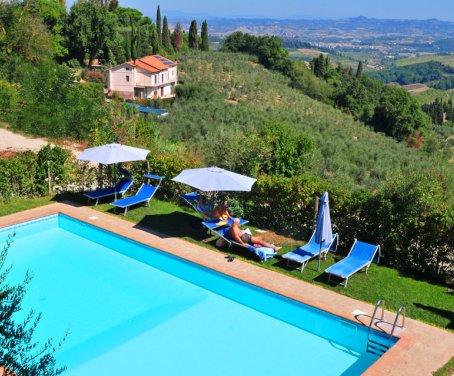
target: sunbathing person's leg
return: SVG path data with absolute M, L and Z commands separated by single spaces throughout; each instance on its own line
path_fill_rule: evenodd
M 260 237 L 254 236 L 252 236 L 251 241 L 252 244 L 258 244 L 265 247 L 275 249 L 273 250 L 277 251 L 282 248 L 269 243 L 265 241 Z

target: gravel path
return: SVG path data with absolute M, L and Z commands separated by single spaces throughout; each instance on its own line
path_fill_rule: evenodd
M 47 145 L 49 141 L 44 138 L 30 138 L 13 132 L 9 130 L 4 128 L 0 128 L 0 152 L 21 152 L 29 150 L 36 152 L 40 150 L 43 146 Z M 69 149 L 77 156 L 82 152 L 76 147 L 72 147 L 64 146 L 64 148 Z

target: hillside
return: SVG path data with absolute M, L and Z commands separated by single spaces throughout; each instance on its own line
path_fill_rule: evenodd
M 172 139 L 185 141 L 205 157 L 206 163 L 232 168 L 241 169 L 241 164 L 231 165 L 230 159 L 246 159 L 237 143 L 243 133 L 250 134 L 267 122 L 273 121 L 282 123 L 298 132 L 302 132 L 314 141 L 316 146 L 315 157 L 305 166 L 305 171 L 350 188 L 361 187 L 374 189 L 395 173 L 433 169 L 436 174 L 443 174 L 447 183 L 452 183 L 452 166 L 430 159 L 420 152 L 411 149 L 382 134 L 373 132 L 370 128 L 333 108 L 313 100 L 288 86 L 288 80 L 278 73 L 274 73 L 251 61 L 246 55 L 217 53 L 195 53 L 181 57 L 179 61 L 180 78 L 187 93 L 186 97 L 177 99 L 169 117 L 162 121 L 162 134 Z

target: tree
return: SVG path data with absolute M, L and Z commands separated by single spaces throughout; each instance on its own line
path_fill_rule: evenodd
M 11 25 L 8 29 L 6 39 L 7 48 L 15 54 L 19 55 L 24 59 L 31 62 L 35 61 L 51 59 L 55 56 L 55 51 L 53 47 L 53 40 L 49 31 L 40 18 L 24 11 L 20 10 L 18 14 L 16 14 Z
M 157 8 L 156 23 L 157 41 L 160 48 L 162 45 L 162 24 L 160 8 L 159 4 Z
M 153 24 L 151 28 L 150 35 L 151 35 L 150 39 L 150 43 L 154 54 L 156 54 L 159 52 L 160 48 L 159 39 L 157 33 L 157 29 L 155 25 Z
M 423 130 L 430 126 L 430 119 L 422 110 L 417 100 L 410 95 L 406 90 L 394 87 L 386 87 L 384 93 L 376 110 L 372 120 L 375 130 L 382 131 L 391 136 L 396 138 L 401 141 L 405 139 L 416 130 Z
M 183 31 L 182 26 L 180 22 L 177 22 L 172 36 L 172 40 L 173 48 L 177 51 L 178 51 L 182 48 L 184 40 Z
M 61 368 L 56 368 L 56 360 L 54 356 L 55 350 L 51 341 L 41 344 L 33 342 L 33 335 L 42 315 L 37 315 L 31 312 L 27 315 L 23 322 L 17 323 L 15 314 L 21 310 L 21 304 L 26 293 L 26 289 L 31 281 L 31 277 L 27 274 L 24 280 L 21 284 L 12 286 L 7 283 L 7 279 L 11 271 L 11 267 L 6 267 L 6 259 L 14 237 L 10 235 L 0 255 L 0 363 L 3 367 L 2 374 L 6 376 L 23 375 L 28 376 L 41 375 L 51 376 L 60 374 L 65 370 Z
M 358 64 L 358 65 L 356 73 L 356 78 L 361 78 L 363 71 L 363 64 L 361 60 Z
M 189 48 L 194 49 L 198 49 L 198 33 L 197 22 L 196 20 L 192 20 L 189 30 Z
M 167 51 L 171 51 L 172 50 L 171 35 L 168 25 L 167 17 L 165 15 L 163 21 L 162 40 L 162 44 L 163 48 Z
M 206 20 L 204 21 L 203 21 L 201 29 L 201 40 L 202 38 L 201 46 L 201 50 L 204 51 L 209 51 L 210 47 L 209 42 L 209 38 L 208 25 Z
M 119 0 L 111 0 L 111 1 L 108 8 L 110 12 L 116 12 L 117 8 L 118 10 L 119 4 Z
M 105 6 L 102 6 L 95 2 L 78 0 L 71 8 L 68 21 L 66 27 L 66 33 L 71 56 L 75 57 L 81 62 L 86 59 L 89 65 L 95 59 L 108 59 L 111 54 L 111 48 L 115 34 L 115 19 Z

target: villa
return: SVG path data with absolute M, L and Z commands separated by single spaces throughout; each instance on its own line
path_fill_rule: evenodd
M 138 99 L 147 98 L 151 99 L 166 98 L 170 98 L 175 96 L 174 89 L 178 81 L 177 68 L 177 62 L 168 59 L 159 55 L 152 55 L 129 61 L 111 68 L 108 73 L 108 80 L 107 85 L 109 94 L 117 94 L 121 97 L 127 99 Z

